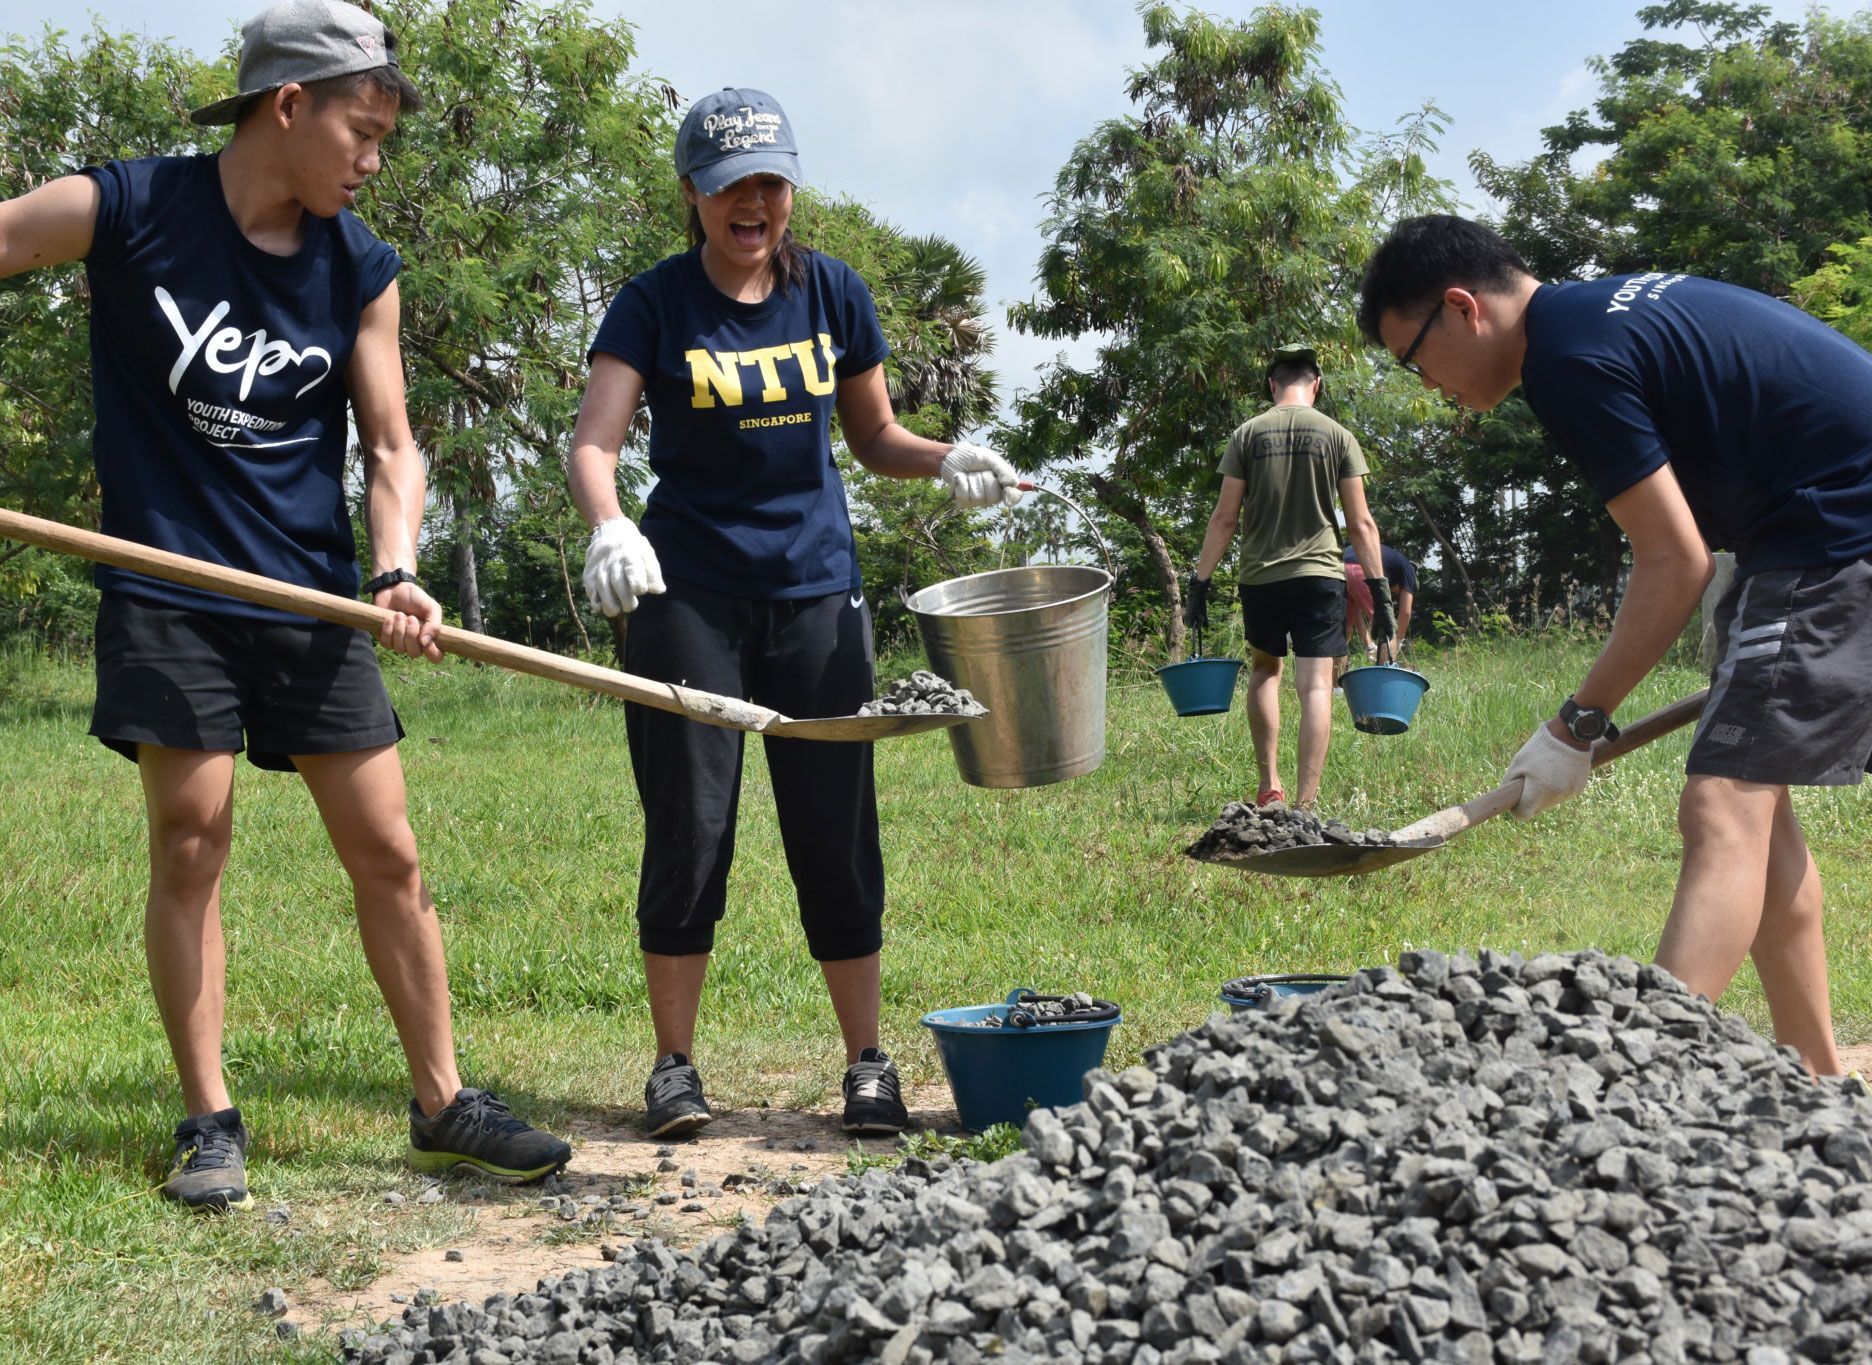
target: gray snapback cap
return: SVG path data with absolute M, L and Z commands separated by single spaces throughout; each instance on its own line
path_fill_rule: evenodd
M 234 123 L 242 107 L 254 97 L 292 83 L 305 83 L 399 64 L 386 39 L 385 26 L 367 11 L 341 0 L 282 0 L 243 25 L 237 94 L 192 111 L 189 119 L 200 126 Z
M 804 182 L 791 123 L 776 100 L 760 90 L 729 87 L 699 99 L 691 106 L 678 132 L 673 153 L 678 174 L 688 178 L 700 193 L 712 196 L 739 180 L 755 174 L 776 174 L 798 188 Z

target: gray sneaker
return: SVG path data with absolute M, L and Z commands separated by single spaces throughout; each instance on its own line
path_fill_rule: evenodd
M 215 1212 L 249 1209 L 253 1202 L 245 1183 L 244 1154 L 249 1139 L 238 1108 L 230 1108 L 185 1119 L 175 1130 L 176 1149 L 169 1174 L 160 1193 L 191 1208 Z

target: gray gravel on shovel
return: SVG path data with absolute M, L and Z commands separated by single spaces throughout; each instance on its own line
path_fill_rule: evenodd
M 649 1239 L 619 1248 L 615 1263 L 541 1282 L 536 1292 L 405 1311 L 401 1326 L 343 1337 L 347 1361 L 736 1362 L 1053 1362 L 1446 1361 L 1872 1361 L 1872 1102 L 1836 1082 L 1812 1083 L 1797 1061 L 1655 968 L 1592 952 L 1531 958 L 1485 950 L 1476 959 L 1418 950 L 1325 991 L 1208 1023 L 1148 1052 L 1147 1065 L 1086 1075 L 1083 1104 L 1031 1114 L 1023 1152 L 990 1165 L 918 1159 L 828 1182 L 686 1255 Z
M 861 706 L 857 712 L 858 716 L 933 714 L 986 715 L 986 710 L 966 688 L 961 688 L 928 670 L 915 670 L 909 679 L 895 679 L 882 696 Z
M 1273 851 L 1277 849 L 1332 844 L 1379 847 L 1393 846 L 1395 841 L 1386 830 L 1355 831 L 1338 819 L 1323 821 L 1312 812 L 1292 809 L 1280 801 L 1260 807 L 1248 803 L 1232 802 L 1225 806 L 1211 827 L 1186 850 L 1186 855 L 1199 860 Z

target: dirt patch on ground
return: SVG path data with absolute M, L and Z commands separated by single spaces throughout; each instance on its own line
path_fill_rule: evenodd
M 1872 1077 L 1872 1043 L 1860 1046 L 1841 1048 L 1841 1055 L 1845 1070 L 1850 1072 L 1855 1070 L 1868 1077 Z
M 604 1263 L 604 1247 L 652 1236 L 674 1246 L 691 1246 L 730 1229 L 744 1219 L 757 1221 L 798 1186 L 846 1172 L 854 1145 L 869 1154 L 891 1154 L 895 1138 L 857 1139 L 838 1131 L 837 1113 L 757 1108 L 723 1112 L 697 1136 L 675 1140 L 647 1138 L 634 1128 L 585 1122 L 567 1128 L 575 1152 L 568 1170 L 550 1184 L 513 1188 L 453 1178 L 437 1187 L 442 1197 L 470 1213 L 472 1227 L 449 1245 L 386 1258 L 384 1270 L 367 1286 L 349 1291 L 318 1280 L 296 1293 L 286 1318 L 306 1331 L 333 1330 L 396 1318 L 417 1298 L 478 1303 L 494 1293 L 530 1291 L 541 1278 Z M 913 1130 L 961 1134 L 946 1086 L 928 1086 L 905 1093 Z M 558 1208 L 544 1207 L 545 1197 L 556 1196 Z

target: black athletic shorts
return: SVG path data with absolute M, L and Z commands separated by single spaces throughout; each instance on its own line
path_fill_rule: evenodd
M 1343 575 L 1294 577 L 1264 584 L 1238 586 L 1246 637 L 1251 646 L 1279 659 L 1291 651 L 1297 658 L 1335 658 L 1347 655 L 1346 627 L 1346 585 Z
M 871 620 L 862 592 L 786 601 L 739 598 L 671 578 L 665 593 L 643 597 L 628 621 L 625 668 L 635 674 L 753 701 L 795 718 L 853 714 L 874 695 Z M 725 909 L 742 773 L 743 734 L 630 702 L 625 723 L 635 780 L 643 807 L 645 834 L 637 910 L 640 948 L 662 956 L 708 953 Z M 856 959 L 879 951 L 885 890 L 871 744 L 770 737 L 764 746 L 783 846 L 809 951 L 819 961 Z
M 355 629 L 318 622 L 273 624 L 153 605 L 116 593 L 105 593 L 100 604 L 96 632 L 97 693 L 90 733 L 110 748 L 135 762 L 139 743 L 195 751 L 247 751 L 250 763 L 267 770 L 294 771 L 289 755 L 344 753 L 395 743 L 404 735 L 382 680 L 370 637 Z
M 1738 580 L 1724 596 L 1716 611 L 1717 648 L 1710 693 L 1685 764 L 1687 773 L 1782 785 L 1852 785 L 1872 769 L 1872 558 L 1841 565 L 1764 571 Z

